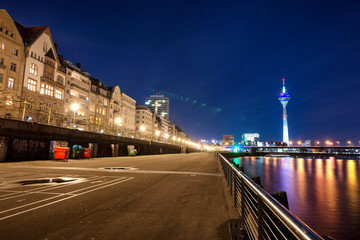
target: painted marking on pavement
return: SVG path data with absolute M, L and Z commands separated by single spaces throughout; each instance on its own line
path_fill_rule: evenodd
M 118 184 L 128 181 L 133 179 L 133 176 L 128 178 L 123 179 L 125 178 L 118 179 L 111 181 L 107 184 L 98 184 L 98 185 L 85 188 L 81 189 L 57 196 L 57 197 L 66 196 L 65 198 L 53 201 L 49 203 L 45 203 L 45 204 L 28 209 L 12 214 L 5 216 L 0 218 L 0 221 L 28 212 L 48 206 L 79 196 L 95 191 L 112 186 Z M 35 202 L 18 207 L 17 207 L 3 211 L 0 212 L 1 213 L 17 210 L 26 206 L 34 205 L 34 204 L 46 201 L 51 200 L 56 197 L 53 197 Z M 74 193 L 87 189 L 89 188 L 93 188 L 83 192 L 77 194 L 73 194 Z M 69 194 L 72 194 L 74 195 L 69 196 Z
M 207 173 L 197 172 L 177 171 L 170 171 L 150 170 L 129 170 L 113 171 L 104 169 L 94 168 L 90 168 L 70 167 L 44 167 L 36 166 L 38 167 L 32 166 L 15 166 L 12 168 L 32 168 L 49 169 L 53 169 L 74 170 L 92 171 L 105 172 L 111 172 L 132 173 L 153 174 L 167 174 L 184 175 L 188 175 L 195 174 L 199 176 L 207 176 L 222 177 L 222 175 L 218 173 Z

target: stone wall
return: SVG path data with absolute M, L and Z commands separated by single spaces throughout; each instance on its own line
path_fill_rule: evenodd
M 0 149 L 0 157 L 2 152 L 7 144 L 7 149 L 6 158 L 0 159 L 0 161 L 15 161 L 38 160 L 44 160 L 49 159 L 50 141 L 64 141 L 68 142 L 68 146 L 79 145 L 83 147 L 89 147 L 90 142 L 93 146 L 93 157 L 100 157 L 123 156 L 128 155 L 127 145 L 134 145 L 138 155 L 159 154 L 163 154 L 187 152 L 192 152 L 197 150 L 175 145 L 141 140 L 116 136 L 76 130 L 65 128 L 20 121 L 0 118 L 0 138 L 3 137 L 4 143 Z

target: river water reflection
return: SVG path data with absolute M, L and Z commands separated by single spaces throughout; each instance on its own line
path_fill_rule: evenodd
M 277 191 L 286 191 L 288 198 L 290 211 L 292 212 L 319 234 L 331 236 L 336 239 L 360 239 L 360 191 L 359 187 L 360 173 L 359 160 L 348 160 L 331 158 L 327 159 L 301 158 L 279 157 L 281 158 L 267 157 L 244 157 L 237 159 L 248 177 L 260 176 L 262 184 L 269 193 L 273 193 Z

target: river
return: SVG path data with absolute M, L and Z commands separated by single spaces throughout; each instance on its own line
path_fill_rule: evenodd
M 290 211 L 296 215 L 309 226 L 314 230 L 321 235 L 328 235 L 338 240 L 343 239 L 360 239 L 360 191 L 359 187 L 360 179 L 360 169 L 359 160 L 337 159 L 332 157 L 328 159 L 302 158 L 282 157 L 242 157 L 237 159 L 244 168 L 245 174 L 250 177 L 256 176 L 260 176 L 262 184 L 267 192 L 272 193 L 279 191 L 286 191 L 288 198 Z

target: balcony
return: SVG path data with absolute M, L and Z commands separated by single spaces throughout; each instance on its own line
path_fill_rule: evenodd
M 76 88 L 81 90 L 87 93 L 89 93 L 89 90 L 85 88 L 74 83 L 70 83 L 70 88 L 72 89 Z

